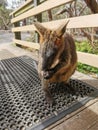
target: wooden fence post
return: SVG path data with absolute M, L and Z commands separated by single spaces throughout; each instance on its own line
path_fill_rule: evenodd
M 15 39 L 21 40 L 21 32 L 14 32 L 14 35 Z M 19 27 L 20 25 L 20 23 L 19 22 L 15 22 L 14 25 L 14 27 Z M 22 46 L 16 43 L 16 46 L 20 47 Z M 14 18 L 14 14 L 15 15 L 14 13 L 12 17 Z
M 35 19 L 40 22 L 42 22 L 42 14 L 38 14 L 40 15 L 35 16 Z M 36 31 L 35 33 L 35 40 L 38 44 L 39 42 L 39 35 Z M 34 0 L 34 7 L 39 5 L 40 4 L 40 0 Z

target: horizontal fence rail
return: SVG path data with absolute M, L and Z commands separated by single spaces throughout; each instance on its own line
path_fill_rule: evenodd
M 42 23 L 45 27 L 50 28 L 56 28 L 60 25 L 68 20 L 69 20 L 68 26 L 67 27 L 68 29 L 75 28 L 81 28 L 94 27 L 98 27 L 98 14 L 91 14 L 93 15 L 89 15 L 76 17 L 65 19 L 57 20 L 49 22 L 43 23 Z M 12 32 L 27 31 L 33 31 L 37 29 L 32 25 L 28 25 L 28 26 L 17 27 L 12 29 Z M 33 25 L 33 22 L 32 23 Z
M 85 53 L 81 52 L 77 52 L 78 56 L 78 61 L 82 63 L 87 64 L 91 66 L 97 67 L 98 69 L 98 55 Z
M 33 49 L 39 49 L 40 46 L 39 43 L 30 42 L 21 40 L 18 35 L 22 34 L 20 33 L 23 32 L 31 31 L 36 31 L 36 29 L 33 24 L 33 20 L 31 25 L 27 25 L 23 26 L 20 27 L 20 21 L 26 19 L 27 19 L 32 16 L 36 16 L 40 14 L 45 11 L 47 11 L 49 10 L 70 2 L 75 1 L 73 0 L 48 0 L 42 3 L 35 7 L 34 2 L 36 0 L 27 0 L 26 3 L 19 8 L 15 11 L 14 11 L 10 14 L 12 17 L 11 23 L 15 25 L 14 26 L 12 29 L 12 32 L 14 32 L 16 36 L 13 40 L 14 43 L 24 46 L 29 47 Z M 53 29 L 51 28 L 56 28 L 60 25 L 68 20 L 69 20 L 68 26 L 67 27 L 68 29 L 79 28 L 97 27 L 98 27 L 98 14 L 93 14 L 89 15 L 81 16 L 69 18 L 56 20 L 50 22 L 46 22 L 42 23 L 45 27 Z M 81 52 L 77 52 L 78 56 L 78 61 L 82 63 L 90 65 L 96 67 L 98 67 L 98 55 L 90 54 Z
M 11 22 L 11 23 L 15 23 L 16 22 L 24 19 L 25 18 L 29 18 L 27 17 L 33 16 L 48 10 L 53 8 L 56 7 L 57 7 L 66 3 L 73 1 L 74 0 L 49 0 L 40 5 L 35 7 L 36 8 L 32 8 L 32 9 L 27 11 L 27 12 L 24 13 L 19 16 L 17 16 L 17 17 L 12 19 Z
M 27 6 L 32 3 L 34 2 L 31 0 L 27 0 L 23 5 L 11 13 L 9 14 L 11 15 L 9 16 L 14 15 L 18 12 L 19 12 L 25 8 Z
M 13 39 L 13 42 L 18 44 L 21 45 L 32 48 L 33 49 L 39 49 L 40 45 L 39 47 L 39 43 L 36 43 L 24 41 L 15 39 Z
M 85 53 L 77 51 L 79 52 L 77 52 L 78 56 L 78 61 L 85 64 L 92 65 L 90 66 L 98 67 L 98 55 Z M 23 41 L 15 39 L 13 39 L 14 43 L 18 43 L 20 45 L 26 46 L 31 48 L 34 49 L 39 49 L 40 47 L 39 43 L 35 43 Z

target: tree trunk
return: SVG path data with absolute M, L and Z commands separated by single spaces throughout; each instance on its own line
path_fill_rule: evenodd
M 0 16 L 1 21 L 2 19 L 3 25 L 5 30 L 9 30 L 7 29 L 9 28 L 7 24 L 2 16 Z
M 98 13 L 98 1 L 96 0 L 84 0 L 89 8 L 90 8 L 93 13 Z
M 53 20 L 51 10 L 48 10 L 48 15 L 49 21 L 52 21 Z

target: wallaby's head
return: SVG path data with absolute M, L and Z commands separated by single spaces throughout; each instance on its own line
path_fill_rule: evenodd
M 41 68 L 44 73 L 44 77 L 47 79 L 51 78 L 53 74 L 53 71 L 56 66 L 59 62 L 60 58 L 60 54 L 62 53 L 64 46 L 64 40 L 63 36 L 65 32 L 66 28 L 67 25 L 69 21 L 67 21 L 67 22 L 56 29 L 54 30 L 48 29 L 41 24 L 42 23 L 36 22 L 34 24 L 36 28 L 38 33 L 39 33 L 40 37 L 40 52 L 41 58 L 42 68 Z

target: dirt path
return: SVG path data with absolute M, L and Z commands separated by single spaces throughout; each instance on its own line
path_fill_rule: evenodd
M 14 34 L 10 31 L 0 30 L 0 44 L 12 43 L 13 42 Z M 22 40 L 26 40 L 29 36 L 30 38 L 30 34 L 28 33 L 21 33 L 21 36 Z
M 0 30 L 0 44 L 11 43 L 13 38 L 13 34 L 9 31 L 6 31 Z

